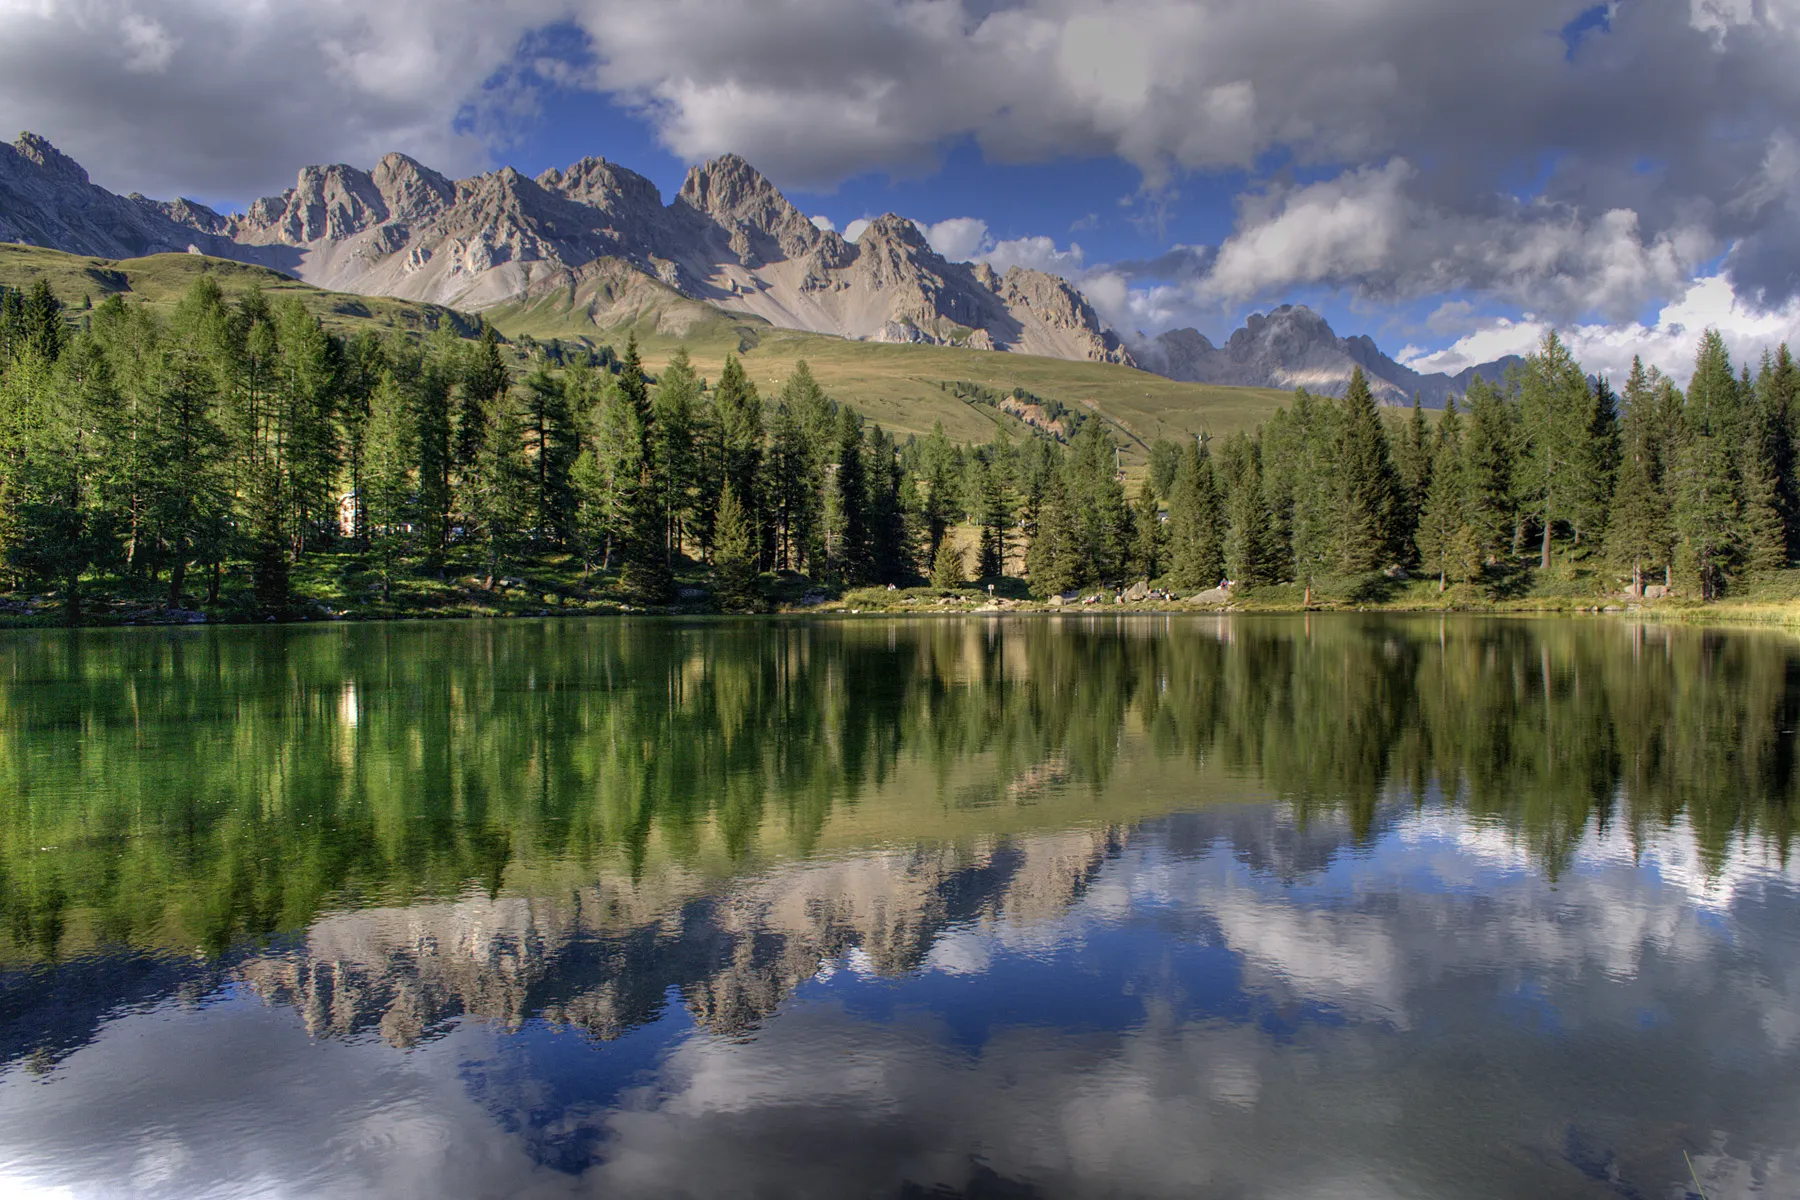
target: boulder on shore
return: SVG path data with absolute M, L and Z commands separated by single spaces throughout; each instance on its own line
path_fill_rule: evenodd
M 1191 598 L 1191 602 L 1206 604 L 1221 604 L 1229 602 L 1233 597 L 1230 589 L 1222 587 L 1216 587 L 1198 593 Z
M 1146 581 L 1139 581 L 1131 586 L 1124 594 L 1124 601 L 1134 603 L 1141 602 L 1150 598 L 1151 592 Z

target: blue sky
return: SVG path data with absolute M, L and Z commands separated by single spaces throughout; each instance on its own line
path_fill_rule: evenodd
M 1622 370 L 1634 353 L 1675 369 L 1706 325 L 1718 325 L 1741 356 L 1800 328 L 1800 0 L 1530 0 L 1448 6 L 1440 0 L 620 0 L 278 0 L 224 7 L 212 0 L 86 0 L 81 4 L 0 4 L 0 119 L 47 136 L 113 189 L 234 205 L 285 188 L 305 163 L 369 164 L 395 148 L 454 175 L 512 165 L 531 173 L 596 153 L 645 173 L 671 194 L 690 163 L 736 151 L 765 172 L 805 210 L 839 225 L 893 209 L 964 254 L 1049 267 L 1071 277 L 1123 333 L 1192 325 L 1218 339 L 1250 311 L 1298 301 L 1432 370 L 1525 350 L 1554 325 L 1597 370 Z

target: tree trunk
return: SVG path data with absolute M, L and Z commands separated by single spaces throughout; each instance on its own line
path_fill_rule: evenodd
M 1551 542 L 1553 523 L 1548 512 L 1546 511 L 1542 536 L 1540 570 L 1549 570 L 1551 563 Z
M 178 555 L 171 568 L 166 607 L 172 609 L 181 607 L 181 592 L 184 584 L 188 564 L 184 557 Z

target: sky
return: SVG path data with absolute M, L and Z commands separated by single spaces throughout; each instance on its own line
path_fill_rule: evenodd
M 289 187 L 300 165 L 339 161 L 366 166 L 393 149 L 459 176 L 509 164 L 531 174 L 593 153 L 640 171 L 672 195 L 690 164 L 736 151 L 769 176 L 808 214 L 843 231 L 889 210 L 916 220 L 946 257 L 1042 267 L 1071 278 L 1127 337 L 1190 325 L 1218 341 L 1253 311 L 1302 302 L 1422 370 L 1453 369 L 1527 349 L 1557 327 L 1592 371 L 1622 372 L 1634 354 L 1685 378 L 1700 331 L 1716 325 L 1740 359 L 1800 330 L 1800 0 L 1487 0 L 663 0 L 0 0 L 0 124 L 45 135 L 107 187 L 234 208 Z

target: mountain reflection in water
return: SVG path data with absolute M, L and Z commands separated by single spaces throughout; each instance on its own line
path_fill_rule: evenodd
M 1711 1198 L 1800 1193 L 1800 869 L 1791 856 L 1800 644 L 1781 636 L 1581 622 L 1087 617 L 1037 620 L 516 624 L 17 636 L 0 644 L 0 1188 L 68 1195 L 1679 1196 L 1692 1187 L 1685 1151 Z

